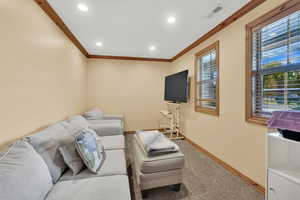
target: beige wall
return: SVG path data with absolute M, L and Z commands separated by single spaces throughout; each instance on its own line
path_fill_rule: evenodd
M 170 63 L 156 62 L 126 61 L 117 60 L 89 59 L 88 62 L 88 104 L 90 108 L 94 107 L 98 107 L 102 109 L 107 113 L 118 114 L 124 114 L 126 118 L 126 130 L 146 129 L 157 128 L 160 120 L 160 116 L 159 111 L 164 108 L 163 93 L 164 78 L 170 71 Z
M 0 21 L 1 27 L 0 36 L 1 40 L 0 53 L 0 122 L 1 126 L 0 137 L 0 145 L 25 135 L 41 127 L 63 119 L 68 116 L 84 111 L 86 108 L 86 92 L 87 82 L 86 59 L 79 51 L 40 8 L 33 0 L 0 0 Z
M 264 14 L 273 8 L 284 2 L 284 0 L 268 0 L 260 6 L 249 13 L 231 25 L 201 44 L 191 51 L 173 63 L 172 64 L 173 73 L 188 68 L 193 79 L 194 77 L 194 54 L 204 48 L 218 40 L 220 41 L 220 116 L 216 117 L 207 114 L 197 113 L 194 110 L 194 78 L 192 84 L 191 103 L 185 105 L 183 110 L 182 131 L 189 138 L 233 167 L 262 185 L 264 185 L 265 179 L 265 136 L 267 131 L 266 127 L 245 122 L 245 39 L 246 35 L 245 28 L 246 24 Z

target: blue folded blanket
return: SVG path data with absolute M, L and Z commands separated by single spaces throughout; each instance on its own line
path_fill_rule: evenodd
M 173 142 L 164 135 L 158 131 L 136 131 L 138 138 L 141 142 L 145 150 L 148 154 L 150 156 L 158 155 L 163 154 L 177 152 L 179 151 L 179 149 L 178 145 Z

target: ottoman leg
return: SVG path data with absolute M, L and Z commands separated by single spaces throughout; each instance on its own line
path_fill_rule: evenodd
M 181 185 L 182 184 L 176 184 L 172 186 L 172 190 L 177 192 L 180 191 Z
M 148 191 L 146 190 L 144 190 L 140 193 L 142 193 L 142 198 L 144 199 L 148 197 Z

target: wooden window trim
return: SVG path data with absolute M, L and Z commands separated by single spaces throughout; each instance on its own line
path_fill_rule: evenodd
M 290 0 L 270 11 L 262 16 L 251 22 L 246 25 L 246 105 L 246 113 L 245 120 L 248 122 L 263 125 L 267 125 L 268 118 L 266 117 L 262 117 L 254 116 L 252 112 L 253 108 L 252 107 L 252 94 L 251 79 L 252 69 L 251 71 L 252 65 L 251 61 L 252 59 L 252 32 L 276 21 L 291 14 L 291 13 L 295 12 L 300 9 L 300 1 L 298 0 Z
M 194 79 L 195 88 L 194 103 L 194 107 L 196 112 L 199 112 L 212 115 L 219 116 L 219 108 L 220 110 L 219 101 L 219 63 L 220 65 L 219 58 L 219 41 L 216 42 L 203 49 L 195 54 L 195 65 L 194 63 L 195 68 L 194 70 L 195 76 L 194 74 L 195 80 Z M 199 106 L 197 106 L 197 102 L 200 101 L 204 101 L 201 99 L 197 99 L 197 85 L 200 83 L 197 81 L 198 71 L 198 61 L 199 57 L 200 57 L 212 50 L 215 49 L 216 51 L 216 68 L 217 72 L 216 83 L 216 101 L 215 99 L 216 105 L 216 109 L 212 109 Z M 205 99 L 210 101 L 212 99 Z

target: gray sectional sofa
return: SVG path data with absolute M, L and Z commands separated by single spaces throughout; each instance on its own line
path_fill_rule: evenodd
M 123 132 L 123 128 L 124 120 L 122 116 L 104 116 L 100 119 L 87 120 L 83 117 L 78 115 L 73 117 L 68 120 L 55 124 L 41 131 L 15 142 L 9 149 L 4 152 L 0 153 L 0 199 L 11 200 L 43 200 L 70 200 L 129 200 L 131 199 L 127 174 L 125 154 L 125 142 Z M 101 142 L 105 148 L 106 156 L 104 163 L 96 175 L 85 168 L 78 174 L 74 176 L 63 161 L 63 159 L 58 150 L 58 148 L 64 141 L 68 140 L 81 130 L 88 128 L 94 129 L 98 136 L 97 140 Z

